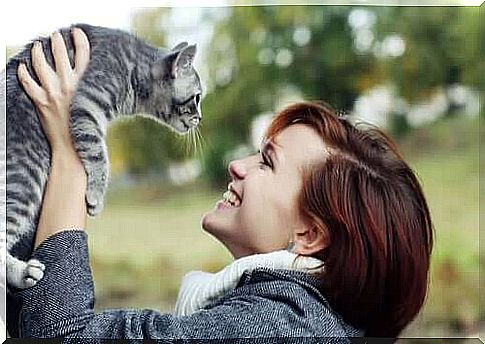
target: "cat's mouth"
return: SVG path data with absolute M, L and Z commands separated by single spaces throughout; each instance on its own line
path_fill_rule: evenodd
M 186 118 L 182 117 L 175 121 L 172 125 L 175 129 L 176 130 L 181 133 L 186 133 L 197 126 L 198 125 L 200 121 L 199 117 Z
M 156 111 L 155 113 L 158 119 L 163 122 L 170 126 L 172 128 L 178 133 L 180 134 L 184 134 L 188 132 L 191 128 L 195 126 L 194 123 L 185 121 L 183 118 L 174 119 L 172 115 L 165 113 L 162 111 Z

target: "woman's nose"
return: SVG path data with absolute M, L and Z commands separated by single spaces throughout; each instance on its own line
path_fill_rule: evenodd
M 241 160 L 235 160 L 231 162 L 230 162 L 228 166 L 228 169 L 230 174 L 233 179 L 243 179 L 246 175 L 247 171 L 246 168 Z

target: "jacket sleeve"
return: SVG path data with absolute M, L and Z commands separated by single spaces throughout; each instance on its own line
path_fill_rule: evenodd
M 45 265 L 44 277 L 34 286 L 18 293 L 23 302 L 20 317 L 20 325 L 21 337 L 117 338 L 141 339 L 145 338 L 162 339 L 187 338 L 220 338 L 222 333 L 237 337 L 244 334 L 240 332 L 241 325 L 236 318 L 229 316 L 237 309 L 237 313 L 251 317 L 251 312 L 245 312 L 248 307 L 248 302 L 237 302 L 203 310 L 188 316 L 178 317 L 171 314 L 165 314 L 152 310 L 110 310 L 99 313 L 94 313 L 94 287 L 90 268 L 86 232 L 77 230 L 58 232 L 45 240 L 33 253 L 32 258 L 36 258 Z
M 94 315 L 94 288 L 89 261 L 87 242 L 87 234 L 81 230 L 69 230 L 56 233 L 43 241 L 34 251 L 31 258 L 35 258 L 45 265 L 44 277 L 34 286 L 17 293 L 23 303 L 20 314 L 20 337 L 44 337 L 63 336 L 81 330 L 90 320 Z

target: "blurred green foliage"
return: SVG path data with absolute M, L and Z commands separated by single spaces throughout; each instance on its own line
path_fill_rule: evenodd
M 406 51 L 401 57 L 394 59 L 384 59 L 379 67 L 383 69 L 385 75 L 398 85 L 401 94 L 409 100 L 421 100 L 427 97 L 435 87 L 459 82 L 478 88 L 483 81 L 479 78 L 485 71 L 483 44 L 485 29 L 480 23 L 480 13 L 478 8 L 468 7 L 449 8 L 443 7 L 386 7 L 377 9 L 376 37 L 382 39 L 390 33 L 397 33 L 404 39 L 406 46 Z

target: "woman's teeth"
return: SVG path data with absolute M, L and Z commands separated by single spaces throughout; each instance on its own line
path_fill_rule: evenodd
M 234 207 L 238 207 L 240 206 L 240 202 L 238 198 L 232 191 L 228 190 L 223 194 L 223 199 L 232 206 Z

